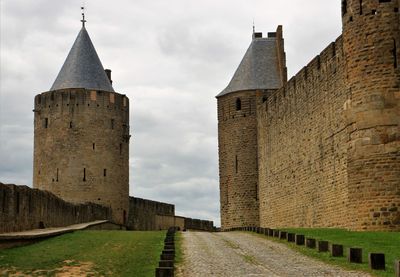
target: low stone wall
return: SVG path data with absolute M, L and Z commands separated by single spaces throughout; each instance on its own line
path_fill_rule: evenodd
M 186 229 L 210 231 L 214 230 L 213 222 L 209 221 L 175 216 L 175 206 L 172 204 L 165 203 L 144 199 L 134 197 L 130 197 L 130 205 L 128 222 L 127 227 L 128 230 L 138 230 L 142 231 L 161 230 L 167 230 L 171 227 L 179 227 L 181 230 Z
M 199 219 L 185 218 L 185 229 L 197 230 L 210 231 L 214 231 L 214 228 L 213 221 L 201 220 Z
M 173 220 L 175 213 L 175 209 L 174 205 L 150 200 L 133 197 L 130 197 L 129 202 L 129 216 L 127 226 L 128 230 L 139 230 L 143 231 L 154 230 L 167 229 L 174 225 L 166 226 L 169 224 L 173 224 Z
M 106 207 L 91 203 L 79 204 L 72 204 L 65 201 L 49 192 L 31 188 L 26 186 L 19 186 L 0 183 L 0 233 L 15 232 L 33 229 L 65 226 L 74 224 L 99 220 L 111 220 L 111 210 Z

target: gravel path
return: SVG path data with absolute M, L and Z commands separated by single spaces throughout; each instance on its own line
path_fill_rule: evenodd
M 366 273 L 346 271 L 337 267 L 335 267 L 299 254 L 282 244 L 265 239 L 248 233 L 238 232 L 221 232 L 217 233 L 197 232 L 183 232 L 183 248 L 184 262 L 177 271 L 177 276 L 183 277 L 226 276 L 232 277 L 239 276 L 351 276 L 371 276 Z

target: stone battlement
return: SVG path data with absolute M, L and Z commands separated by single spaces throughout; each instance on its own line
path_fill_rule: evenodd
M 400 144 L 399 121 L 400 99 L 400 72 L 399 65 L 400 49 L 399 2 L 387 0 L 378 1 L 368 0 L 342 0 L 343 34 L 316 56 L 302 69 L 279 89 L 260 89 L 233 92 L 218 98 L 218 116 L 220 171 L 221 215 L 223 229 L 247 226 L 256 226 L 277 228 L 288 227 L 338 227 L 356 230 L 400 230 Z

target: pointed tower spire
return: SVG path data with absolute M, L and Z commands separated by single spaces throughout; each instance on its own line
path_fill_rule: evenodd
M 278 69 L 278 59 L 275 33 L 269 33 L 268 37 L 262 37 L 262 33 L 258 32 L 255 32 L 255 27 L 253 24 L 254 32 L 252 41 L 228 86 L 216 97 L 219 97 L 234 92 L 247 90 L 264 89 L 277 89 L 281 87 L 281 81 Z
M 82 27 L 60 71 L 54 83 L 51 88 L 51 90 L 74 88 L 81 88 L 114 92 L 113 88 L 110 81 L 105 72 L 101 62 L 93 45 L 85 26 L 84 12 L 83 14 Z

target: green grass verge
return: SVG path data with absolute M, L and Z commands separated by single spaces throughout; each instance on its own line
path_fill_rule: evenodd
M 314 238 L 318 240 L 325 240 L 331 243 L 340 244 L 344 245 L 344 257 L 331 257 L 329 253 L 320 253 L 315 249 L 310 249 L 303 246 L 298 246 L 293 243 L 289 243 L 285 240 L 281 240 L 277 238 L 273 238 L 262 235 L 260 236 L 286 244 L 291 248 L 303 254 L 323 261 L 330 264 L 337 265 L 350 270 L 365 271 L 375 276 L 379 276 L 390 277 L 394 276 L 394 262 L 396 259 L 400 259 L 400 232 L 354 232 L 341 229 L 315 229 L 297 228 L 295 229 L 280 229 L 282 230 L 298 234 L 302 234 L 310 238 Z M 386 270 L 384 271 L 370 270 L 368 264 L 368 253 L 373 253 L 385 253 Z M 359 264 L 349 263 L 347 260 L 347 249 L 350 247 L 359 247 L 363 249 L 363 263 Z
M 85 263 L 89 263 L 91 268 L 87 275 L 92 276 L 104 275 L 109 276 L 154 276 L 155 268 L 158 266 L 159 256 L 163 248 L 163 241 L 165 237 L 165 231 L 149 232 L 121 231 L 78 231 L 73 233 L 67 234 L 49 239 L 32 245 L 10 249 L 0 251 L 0 273 L 6 269 L 13 269 L 14 272 L 20 272 L 33 276 L 37 275 L 46 276 L 54 276 L 64 265 L 74 266 L 78 266 Z
M 183 240 L 181 232 L 176 232 L 175 235 L 175 257 L 174 266 L 175 268 L 183 263 L 183 257 L 182 240 Z

